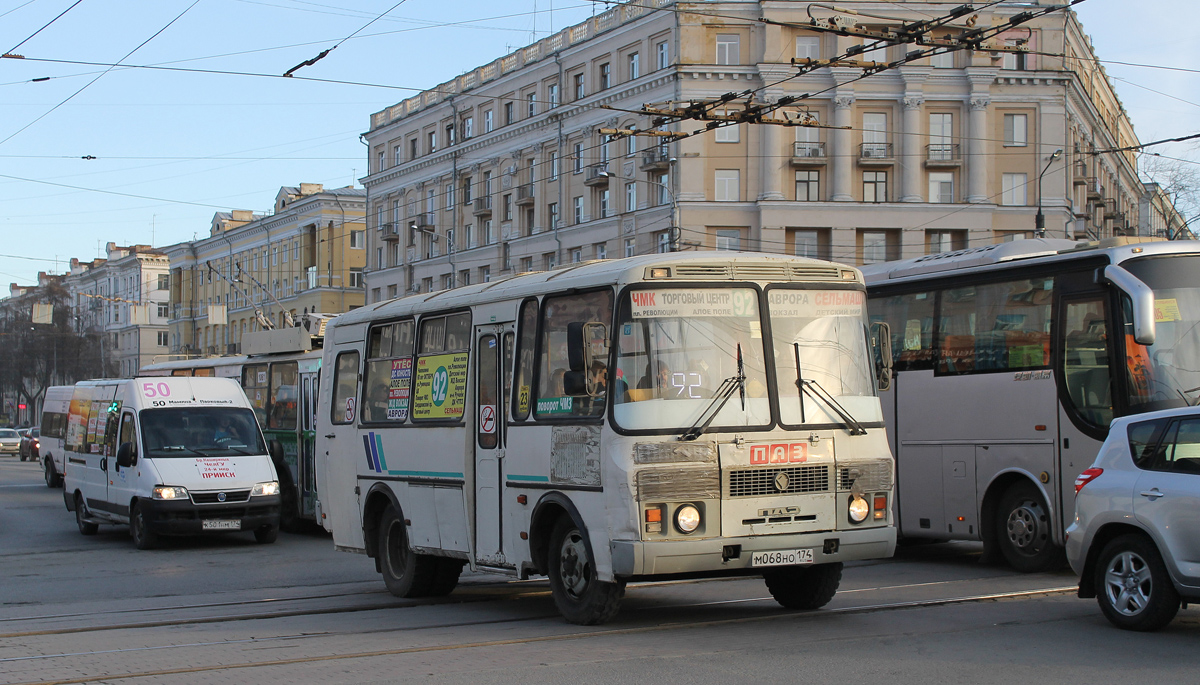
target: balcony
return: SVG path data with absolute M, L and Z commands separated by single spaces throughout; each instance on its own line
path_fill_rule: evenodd
M 394 242 L 399 240 L 399 225 L 393 222 L 389 222 L 381 225 L 379 227 L 380 238 L 385 241 Z
M 952 168 L 961 166 L 962 162 L 959 144 L 931 144 L 926 146 L 927 152 L 926 159 L 924 165 L 928 168 Z
M 1083 161 L 1075 163 L 1074 168 L 1073 185 L 1079 186 L 1088 184 L 1089 180 L 1087 173 L 1087 164 Z
M 517 191 L 516 206 L 533 206 L 535 203 L 535 198 L 534 185 L 531 183 L 526 183 L 518 186 Z
M 667 147 L 654 147 L 646 150 L 642 154 L 640 168 L 644 171 L 664 171 L 668 170 L 670 163 L 670 156 Z
M 601 164 L 587 166 L 584 184 L 588 186 L 608 186 L 610 178 L 607 168 L 607 164 Z
M 1088 199 L 1093 199 L 1098 200 L 1103 197 L 1103 189 L 1098 178 L 1094 176 L 1089 176 L 1086 180 L 1087 191 L 1086 192 Z
M 794 143 L 793 154 L 790 161 L 792 166 L 810 166 L 823 165 L 827 163 L 825 147 L 823 142 L 802 142 L 798 141 Z
M 865 142 L 860 145 L 859 166 L 889 166 L 895 163 L 893 147 L 891 143 L 870 142 Z
M 478 217 L 490 217 L 492 214 L 492 199 L 490 194 L 474 199 L 473 214 Z

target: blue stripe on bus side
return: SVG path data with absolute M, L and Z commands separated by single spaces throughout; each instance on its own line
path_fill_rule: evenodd
M 376 442 L 377 450 L 376 456 L 380 471 L 387 471 L 386 458 L 383 448 L 381 435 L 372 432 L 371 434 L 375 441 Z
M 375 465 L 372 457 L 371 440 L 369 435 L 363 435 L 364 450 L 368 464 L 368 469 L 374 471 L 378 470 Z
M 527 475 L 510 474 L 506 477 L 510 480 L 517 481 L 542 482 L 549 482 L 549 478 L 545 476 Z

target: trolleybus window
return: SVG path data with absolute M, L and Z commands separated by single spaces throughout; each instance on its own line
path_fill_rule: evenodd
M 541 358 L 538 366 L 539 382 L 535 414 L 537 418 L 553 418 L 567 415 L 597 417 L 603 415 L 606 392 L 602 391 L 595 397 L 587 391 L 589 374 L 594 381 L 607 375 L 606 361 L 595 360 L 592 368 L 571 368 L 568 352 L 568 326 L 573 323 L 600 323 L 607 329 L 612 319 L 612 293 L 608 290 L 579 294 L 545 298 L 542 309 Z M 602 382 L 601 389 L 607 385 Z
M 242 386 L 261 424 L 266 426 L 267 418 L 267 405 L 269 397 L 269 367 L 267 363 L 253 365 L 247 364 L 243 369 Z
M 538 304 L 536 300 L 530 299 L 523 303 L 519 318 L 519 348 L 517 354 L 516 387 L 517 391 L 513 399 L 513 407 L 512 412 L 514 420 L 523 421 L 527 419 L 530 413 L 532 393 L 532 382 L 535 353 Z
M 710 425 L 717 428 L 771 425 L 762 330 L 756 291 L 752 288 L 700 287 L 638 290 L 627 292 L 622 299 L 616 333 L 617 369 L 612 376 L 615 422 L 623 428 L 637 430 L 686 430 L 707 419 L 710 412 L 717 411 Z M 713 396 L 727 383 L 738 383 L 727 402 Z M 739 384 L 739 353 L 745 380 Z
M 335 363 L 333 386 L 333 396 L 331 410 L 331 421 L 335 424 L 348 424 L 354 422 L 355 412 L 354 403 L 357 396 L 357 385 L 359 365 L 359 355 L 357 351 L 339 353 Z
M 1141 258 L 1127 261 L 1122 265 L 1153 290 L 1155 301 L 1154 311 L 1156 339 L 1154 344 L 1147 346 L 1137 344 L 1133 338 L 1131 307 L 1126 298 L 1123 336 L 1131 410 L 1142 411 L 1197 404 L 1200 399 L 1200 257 L 1191 255 Z
M 470 313 L 465 312 L 445 316 L 425 317 L 421 319 L 417 355 L 413 371 L 411 416 L 415 420 L 461 420 L 465 411 L 470 339 Z
M 292 430 L 296 428 L 298 412 L 298 398 L 299 394 L 297 365 L 296 361 L 285 363 L 275 363 L 271 364 L 270 413 L 267 428 Z
M 941 303 L 937 341 L 939 373 L 948 374 L 1047 368 L 1050 360 L 1049 347 L 1053 278 L 1045 277 L 948 289 L 940 293 Z
M 404 422 L 409 417 L 415 324 L 411 320 L 391 323 L 372 328 L 367 352 L 366 385 L 363 404 L 363 421 L 368 422 Z

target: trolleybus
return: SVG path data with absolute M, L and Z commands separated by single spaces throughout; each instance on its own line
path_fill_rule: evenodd
M 1035 571 L 1059 563 L 1066 528 L 1073 516 L 1077 476 L 1092 464 L 1113 417 L 1196 403 L 1200 389 L 1200 242 L 1120 238 L 1096 242 L 1041 239 L 1021 240 L 865 267 L 871 320 L 890 324 L 895 376 L 893 387 L 880 396 L 897 462 L 896 522 L 902 538 L 983 540 L 986 557 L 1001 557 L 1018 570 Z
M 863 280 L 855 268 L 800 258 L 717 252 L 664 254 L 598 261 L 389 301 L 340 315 L 327 326 L 317 423 L 319 516 L 339 549 L 370 555 L 391 593 L 406 597 L 441 595 L 452 591 L 464 566 L 523 578 L 547 574 L 557 608 L 572 623 L 599 623 L 616 614 L 627 581 L 745 574 L 764 576 L 771 594 L 786 607 L 816 609 L 833 598 L 844 561 L 891 556 L 896 536 L 890 518 L 893 469 L 876 388 L 878 370 L 872 361 Z

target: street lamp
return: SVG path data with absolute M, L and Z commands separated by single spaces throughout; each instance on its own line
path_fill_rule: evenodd
M 1038 201 L 1037 212 L 1035 221 L 1036 237 L 1040 238 L 1045 237 L 1045 220 L 1042 208 L 1042 179 L 1055 159 L 1062 155 L 1063 151 L 1061 148 L 1053 152 L 1044 168 L 1038 177 Z
M 613 173 L 605 169 L 601 169 L 597 174 L 602 177 L 620 179 L 636 182 L 640 180 L 652 184 L 656 185 L 664 189 L 672 206 L 671 225 L 668 229 L 670 238 L 670 252 L 678 251 L 679 217 L 678 204 L 672 191 L 668 185 L 655 180 L 633 178 L 621 176 Z M 675 159 L 672 157 L 669 161 L 674 163 Z

